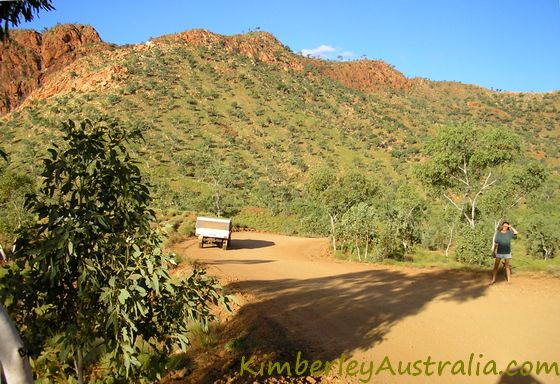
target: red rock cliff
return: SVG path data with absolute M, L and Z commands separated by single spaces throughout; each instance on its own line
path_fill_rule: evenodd
M 60 69 L 101 42 L 99 35 L 92 27 L 80 25 L 58 25 L 43 33 L 30 30 L 13 30 L 9 41 L 5 43 L 0 43 L 0 115 L 9 112 L 20 104 L 30 92 L 39 87 L 45 74 Z

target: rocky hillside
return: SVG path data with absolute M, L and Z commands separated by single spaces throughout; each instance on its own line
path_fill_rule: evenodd
M 231 55 L 242 55 L 255 62 L 259 62 L 278 65 L 284 70 L 292 69 L 301 72 L 303 69 L 302 60 L 296 56 L 286 47 L 281 44 L 272 34 L 265 32 L 251 33 L 243 35 L 239 35 L 225 36 L 213 33 L 206 30 L 196 29 L 172 35 L 164 36 L 153 40 L 148 44 L 178 44 L 192 46 L 203 47 L 207 49 L 219 49 Z
M 311 63 L 315 66 L 320 69 L 321 73 L 341 83 L 348 87 L 367 93 L 375 93 L 391 91 L 398 91 L 405 92 L 409 91 L 414 81 L 409 80 L 401 73 L 383 61 L 363 60 L 348 62 L 330 62 L 314 59 L 310 59 Z
M 212 202 L 214 190 L 224 191 L 223 204 L 263 206 L 275 211 L 282 201 L 288 201 L 300 192 L 310 169 L 325 165 L 342 172 L 349 169 L 390 179 L 414 178 L 410 165 L 419 160 L 423 141 L 442 125 L 467 123 L 479 126 L 498 126 L 515 132 L 524 138 L 524 150 L 556 167 L 560 164 L 560 92 L 537 94 L 496 92 L 474 85 L 407 78 L 389 65 L 380 61 L 328 62 L 295 54 L 268 32 L 254 32 L 226 37 L 201 29 L 160 37 L 138 45 L 115 46 L 100 42 L 97 33 L 89 27 L 59 26 L 42 34 L 26 31 L 14 35 L 14 41 L 2 51 L 2 88 L 4 117 L 0 118 L 0 138 L 10 153 L 13 164 L 30 172 L 36 172 L 36 154 L 41 154 L 48 143 L 57 140 L 57 129 L 61 120 L 105 117 L 131 129 L 143 130 L 146 141 L 134 147 L 162 205 L 190 209 Z
M 78 57 L 106 50 L 112 45 L 102 43 L 98 34 L 91 26 L 75 25 L 59 25 L 43 33 L 30 30 L 15 30 L 9 43 L 2 45 L 0 53 L 0 115 L 8 112 L 19 106 L 32 91 L 46 85 L 46 89 L 34 96 L 38 98 L 51 96 L 63 90 L 60 78 L 49 82 L 45 80 L 51 75 L 56 77 L 56 72 L 75 61 Z M 181 33 L 160 37 L 148 42 L 144 46 L 179 44 L 223 50 L 230 54 L 240 54 L 256 62 L 277 65 L 284 70 L 303 72 L 306 67 L 313 66 L 320 73 L 351 88 L 366 92 L 383 92 L 389 90 L 398 90 L 405 91 L 410 89 L 411 81 L 383 61 L 362 60 L 353 62 L 338 63 L 303 57 L 293 54 L 289 48 L 283 45 L 270 33 L 262 32 L 243 35 L 223 36 L 204 30 L 192 30 Z M 84 89 L 80 85 L 78 80 L 77 89 Z M 56 89 L 48 89 L 51 85 Z
M 79 57 L 105 48 L 98 34 L 91 26 L 75 25 L 59 25 L 41 34 L 32 30 L 14 30 L 9 41 L 0 45 L 0 114 L 5 114 L 16 107 L 34 90 L 41 86 L 45 77 L 59 70 Z

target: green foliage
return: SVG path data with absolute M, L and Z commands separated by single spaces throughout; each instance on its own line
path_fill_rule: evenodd
M 418 169 L 419 178 L 431 191 L 443 196 L 454 206 L 459 210 L 470 226 L 474 228 L 478 217 L 477 205 L 479 197 L 495 186 L 498 180 L 496 174 L 500 171 L 499 166 L 512 161 L 519 156 L 520 148 L 519 138 L 505 129 L 490 128 L 486 129 L 475 128 L 469 125 L 444 127 L 430 140 L 425 145 L 424 152 L 429 158 Z
M 520 142 L 517 136 L 504 129 L 491 128 L 482 130 L 469 126 L 446 127 L 425 145 L 424 152 L 430 157 L 418 169 L 418 176 L 430 190 L 445 198 L 456 210 L 470 227 L 459 226 L 456 256 L 458 260 L 471 264 L 483 265 L 487 263 L 487 234 L 482 230 L 475 229 L 477 221 L 501 221 L 506 215 L 511 217 L 511 211 L 527 195 L 534 192 L 543 184 L 547 177 L 547 171 L 543 164 L 536 161 L 529 161 L 520 154 Z
M 214 215 L 220 217 L 229 217 L 235 214 L 239 209 L 241 205 L 240 193 L 236 188 L 239 175 L 234 168 L 214 161 L 213 159 L 207 159 L 206 164 L 201 164 L 204 180 L 208 182 L 209 189 L 205 190 L 198 198 L 195 206 L 201 211 L 210 212 Z
M 326 220 L 330 220 L 331 228 L 331 234 L 333 241 L 333 248 L 336 252 L 336 237 L 337 230 L 336 226 L 341 217 L 353 206 L 371 199 L 379 192 L 379 186 L 371 179 L 358 172 L 349 172 L 337 178 L 335 174 L 331 169 L 324 168 L 316 170 L 310 177 L 305 189 L 307 198 L 312 206 L 322 206 L 327 215 Z
M 367 259 L 370 248 L 375 248 L 374 255 L 376 259 L 381 260 L 388 258 L 401 259 L 412 250 L 413 246 L 421 241 L 421 225 L 424 219 L 425 203 L 415 190 L 409 185 L 402 183 L 393 191 L 385 191 L 367 199 L 352 206 L 344 213 L 337 227 L 337 236 L 345 248 L 349 247 L 358 254 L 358 260 L 362 260 L 361 252 L 363 248 L 363 259 Z
M 64 144 L 50 149 L 48 158 L 44 159 L 43 183 L 38 194 L 29 196 L 27 206 L 37 217 L 36 223 L 20 230 L 13 256 L 14 262 L 6 266 L 7 272 L 0 281 L 1 297 L 11 315 L 20 326 L 32 351 L 56 354 L 60 369 L 69 377 L 76 377 L 82 382 L 89 357 L 101 343 L 111 367 L 110 376 L 116 379 L 142 376 L 140 356 L 142 345 L 149 345 L 155 353 L 166 355 L 174 348 L 186 349 L 188 342 L 187 334 L 189 321 L 196 320 L 204 324 L 213 319 L 208 305 L 221 303 L 228 307 L 228 299 L 219 293 L 220 287 L 199 268 L 185 281 L 173 282 L 168 269 L 174 262 L 173 256 L 161 251 L 162 235 L 151 227 L 155 215 L 149 207 L 151 197 L 138 168 L 126 149 L 130 140 L 140 139 L 139 134 L 131 135 L 113 123 L 85 121 L 78 125 L 70 120 L 62 126 Z M 54 338 L 57 349 L 47 348 Z
M 425 214 L 426 206 L 424 201 L 415 189 L 410 184 L 400 184 L 393 196 L 388 199 L 388 218 L 393 224 L 395 238 L 402 243 L 404 254 L 408 253 L 414 245 L 420 242 L 421 238 L 421 224 Z
M 529 160 L 519 164 L 512 164 L 504 170 L 500 182 L 486 193 L 481 196 L 480 201 L 479 208 L 487 217 L 493 217 L 496 222 L 498 222 L 505 218 L 516 205 L 529 194 L 534 193 L 541 187 L 548 177 L 548 173 L 543 164 L 533 160 Z
M 349 172 L 338 178 L 333 180 L 333 182 L 322 194 L 321 198 L 330 215 L 338 218 L 352 206 L 372 198 L 376 195 L 379 190 L 379 186 L 371 179 L 360 173 L 356 172 Z
M 466 182 L 474 186 L 482 185 L 490 169 L 512 160 L 518 156 L 520 148 L 519 138 L 507 130 L 494 128 L 484 129 L 478 129 L 468 125 L 452 126 L 441 128 L 433 138 L 427 142 L 424 148 L 424 153 L 430 158 L 423 165 L 419 173 L 426 185 L 440 191 L 445 191 L 449 189 L 456 189 L 463 190 Z
M 272 183 L 265 180 L 261 180 L 256 183 L 257 184 L 254 190 L 255 199 L 258 206 L 266 208 L 276 215 L 287 210 L 289 205 L 295 197 L 295 192 L 286 185 L 273 185 Z
M 383 194 L 383 197 L 378 200 L 377 232 L 376 245 L 377 258 L 381 260 L 388 258 L 402 260 L 406 255 L 410 253 L 414 245 L 418 244 L 421 240 L 421 227 L 424 220 L 426 207 L 423 199 L 409 184 L 401 183 L 392 192 L 390 189 Z
M 361 202 L 353 206 L 342 215 L 339 227 L 339 239 L 345 242 L 352 244 L 356 250 L 360 261 L 362 260 L 360 249 L 364 247 L 364 260 L 367 260 L 368 256 L 368 252 L 371 242 L 375 239 L 376 233 L 375 226 L 378 219 L 375 209 L 363 202 Z
M 310 236 L 328 236 L 331 230 L 330 223 L 328 219 L 328 214 L 323 206 L 318 203 L 314 202 L 302 197 L 293 200 L 290 204 L 287 210 L 293 214 L 298 222 L 298 234 Z
M 33 191 L 35 185 L 33 179 L 27 175 L 14 171 L 7 165 L 0 165 L 0 218 L 0 245 L 6 248 L 10 248 L 14 241 L 16 231 L 31 220 L 31 216 L 24 207 L 25 198 L 25 194 Z
M 236 227 L 240 229 L 258 229 L 258 230 L 290 235 L 308 235 L 313 232 L 303 231 L 300 223 L 296 216 L 283 213 L 276 214 L 267 209 L 250 207 L 245 207 L 233 217 L 233 221 Z
M 213 184 L 211 190 L 207 190 L 200 194 L 195 204 L 195 206 L 199 212 L 208 212 L 213 215 L 219 217 L 230 217 L 238 212 L 241 204 L 238 194 L 230 190 L 222 188 L 218 185 Z
M 494 230 L 491 225 L 479 225 L 474 228 L 463 224 L 459 231 L 457 238 L 455 252 L 455 258 L 459 261 L 466 264 L 488 267 L 492 265 L 494 259 L 492 257 L 492 242 Z
M 18 26 L 21 21 L 21 16 L 27 22 L 32 20 L 39 12 L 41 10 L 49 11 L 54 9 L 51 0 L 23 0 L 19 1 L 12 1 L 2 2 L 0 5 L 0 40 L 4 40 L 9 35 L 9 26 Z
M 426 214 L 427 219 L 423 222 L 421 239 L 422 237 L 422 246 L 429 250 L 442 250 L 446 249 L 452 239 L 452 235 L 455 231 L 461 218 L 460 215 L 454 207 L 444 203 L 445 204 L 433 204 L 428 206 Z
M 559 188 L 560 184 L 556 181 L 551 181 L 542 188 L 529 196 L 528 204 L 531 208 L 530 212 L 524 219 L 522 223 L 523 229 L 526 234 L 528 253 L 543 259 L 548 260 L 556 255 L 560 249 L 560 212 L 558 208 L 560 204 L 560 197 Z
M 195 233 L 196 222 L 195 222 L 191 220 L 184 220 L 180 225 L 177 230 L 178 235 L 189 236 L 193 236 Z
M 538 206 L 538 211 L 531 215 L 528 220 L 524 225 L 528 242 L 528 252 L 547 260 L 555 256 L 560 248 L 560 215 L 558 212 L 558 204 L 544 203 Z
M 336 173 L 333 169 L 329 168 L 321 168 L 312 171 L 309 173 L 305 186 L 305 190 L 307 195 L 309 199 L 314 200 L 321 200 L 322 194 L 326 192 L 332 185 L 336 179 Z

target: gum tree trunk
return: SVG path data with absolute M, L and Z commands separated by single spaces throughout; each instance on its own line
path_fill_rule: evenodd
M 331 226 L 331 230 L 332 240 L 333 251 L 335 252 L 337 251 L 336 246 L 335 227 L 335 217 L 331 214 L 329 214 Z

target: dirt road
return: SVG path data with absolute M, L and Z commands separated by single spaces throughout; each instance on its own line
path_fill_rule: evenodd
M 207 265 L 211 273 L 220 277 L 231 291 L 249 294 L 252 298 L 242 308 L 279 325 L 284 330 L 282 336 L 305 348 L 307 360 L 337 361 L 327 381 L 342 382 L 403 383 L 560 383 L 560 378 L 554 372 L 535 374 L 537 362 L 560 362 L 560 279 L 536 275 L 514 275 L 511 285 L 501 281 L 488 287 L 490 275 L 471 272 L 367 265 L 334 260 L 327 256 L 328 240 L 299 238 L 249 232 L 234 233 L 231 248 L 226 251 L 216 248 L 198 249 L 194 240 L 181 244 L 180 250 L 189 257 Z M 517 366 L 527 361 L 534 365 L 530 377 L 508 377 L 502 374 L 511 360 L 517 360 Z M 398 375 L 399 361 L 403 370 L 408 362 L 415 363 L 423 372 L 416 376 L 410 375 L 418 372 L 411 363 L 410 374 Z M 348 367 L 349 359 L 356 359 L 358 373 L 350 377 L 355 370 Z M 484 368 L 497 374 L 483 375 Z M 339 363 L 342 354 L 347 361 Z M 374 374 L 379 367 L 384 367 L 378 374 Z M 437 364 L 429 364 L 428 357 Z M 342 374 L 336 370 L 343 366 Z

